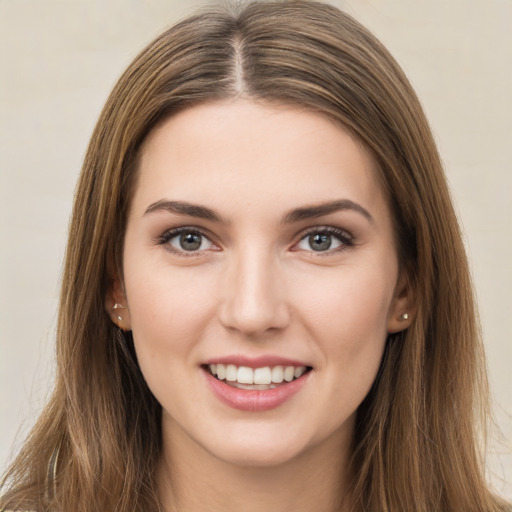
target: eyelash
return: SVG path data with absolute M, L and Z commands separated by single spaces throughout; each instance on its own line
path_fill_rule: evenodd
M 327 235 L 335 238 L 342 244 L 338 247 L 333 249 L 328 249 L 324 251 L 315 251 L 312 249 L 306 252 L 315 253 L 316 256 L 325 256 L 344 251 L 354 245 L 354 237 L 346 231 L 332 226 L 317 226 L 300 233 L 299 241 L 294 244 L 294 247 L 312 235 Z M 196 235 L 204 238 L 213 244 L 209 236 L 200 229 L 197 228 L 184 226 L 167 231 L 154 240 L 157 245 L 166 245 L 166 250 L 181 257 L 196 257 L 202 254 L 203 250 L 191 251 L 179 250 L 170 245 L 169 241 L 182 234 L 187 234 Z M 291 249 L 297 251 L 301 249 Z
M 324 251 L 315 251 L 313 250 L 307 251 L 315 254 L 315 256 L 326 256 L 342 252 L 353 246 L 355 240 L 353 236 L 345 230 L 331 226 L 316 226 L 305 231 L 300 234 L 299 242 L 293 245 L 296 245 L 306 239 L 310 236 L 315 234 L 332 236 L 342 243 L 339 247 L 332 249 L 328 249 Z
M 192 251 L 178 250 L 168 243 L 171 240 L 182 234 L 186 234 L 197 235 L 204 238 L 213 243 L 208 235 L 207 235 L 201 230 L 197 228 L 184 226 L 167 231 L 160 236 L 155 241 L 157 245 L 166 245 L 165 249 L 172 253 L 182 257 L 195 257 L 201 254 L 203 251 Z

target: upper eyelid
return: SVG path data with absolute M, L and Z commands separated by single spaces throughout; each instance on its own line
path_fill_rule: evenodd
M 326 225 L 322 225 L 320 226 L 316 226 L 305 229 L 299 232 L 296 236 L 300 240 L 313 233 L 320 233 L 325 232 L 332 235 L 345 235 L 342 237 L 352 240 L 356 237 L 349 231 L 345 229 L 337 227 Z
M 209 231 L 199 227 L 191 225 L 181 226 L 167 229 L 157 238 L 159 240 L 165 237 L 172 238 L 184 232 L 188 232 L 198 234 L 205 237 L 213 243 L 212 238 L 216 238 Z

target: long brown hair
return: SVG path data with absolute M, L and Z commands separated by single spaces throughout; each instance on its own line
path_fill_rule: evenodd
M 393 213 L 399 257 L 415 290 L 416 305 L 414 322 L 406 332 L 390 336 L 377 381 L 359 409 L 349 484 L 355 510 L 388 512 L 403 511 L 499 511 L 505 506 L 487 490 L 480 445 L 487 409 L 487 388 L 479 330 L 465 251 L 436 147 L 422 109 L 405 75 L 387 51 L 362 25 L 332 6 L 306 1 L 250 2 L 240 7 L 211 7 L 169 29 L 144 49 L 122 76 L 107 101 L 89 144 L 77 190 L 64 270 L 57 338 L 57 375 L 54 393 L 19 455 L 6 474 L 0 508 L 85 512 L 161 510 L 154 473 L 161 449 L 161 408 L 146 386 L 137 364 L 130 334 L 121 332 L 111 321 L 103 305 L 111 276 L 122 271 L 122 249 L 127 213 L 136 179 L 138 150 L 150 130 L 165 117 L 197 103 L 241 96 L 264 101 L 299 105 L 334 119 L 355 135 L 374 155 Z

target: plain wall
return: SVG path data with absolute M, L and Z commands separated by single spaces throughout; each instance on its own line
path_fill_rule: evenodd
M 52 383 L 54 336 L 61 269 L 74 187 L 88 139 L 105 100 L 117 78 L 137 52 L 159 32 L 203 2 L 178 0 L 0 0 L 0 471 L 35 420 Z M 512 264 L 512 2 L 508 0 L 350 0 L 331 2 L 348 11 L 375 32 L 403 66 L 421 98 L 437 138 L 457 208 L 463 224 L 479 302 L 501 441 L 490 443 L 491 465 L 495 486 L 512 499 Z

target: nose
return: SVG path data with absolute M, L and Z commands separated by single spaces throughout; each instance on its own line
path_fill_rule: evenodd
M 251 254 L 241 255 L 230 262 L 229 268 L 224 276 L 222 286 L 222 300 L 219 309 L 219 318 L 222 325 L 226 328 L 252 338 L 262 337 L 283 330 L 288 324 L 290 320 L 290 313 L 286 298 L 286 289 L 283 276 L 277 263 L 273 261 L 271 255 L 252 252 Z

